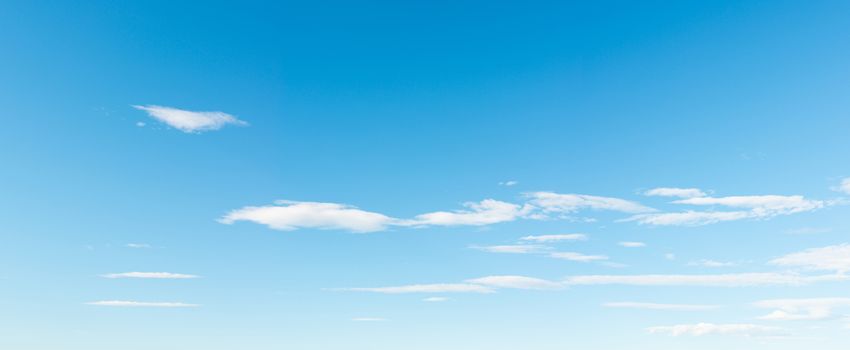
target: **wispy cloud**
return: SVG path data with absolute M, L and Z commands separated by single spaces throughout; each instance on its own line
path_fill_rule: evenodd
M 532 192 L 524 194 L 529 200 L 529 204 L 542 209 L 544 212 L 553 213 L 573 213 L 583 209 L 605 210 L 629 213 L 643 213 L 654 212 L 655 209 L 647 207 L 635 202 L 617 198 L 577 194 L 560 194 L 552 192 Z
M 629 248 L 635 248 L 646 247 L 646 244 L 642 242 L 628 241 L 620 241 L 622 242 L 618 242 L 618 245 Z
M 700 311 L 711 310 L 719 308 L 719 305 L 679 304 L 647 303 L 643 302 L 611 302 L 603 304 L 603 306 L 611 308 L 647 309 L 650 310 L 679 311 Z
M 708 195 L 701 190 L 696 188 L 655 188 L 644 192 L 644 195 L 649 196 L 670 197 L 689 198 L 700 197 L 704 197 Z
M 114 273 L 102 275 L 102 277 L 115 279 L 120 278 L 129 278 L 152 279 L 188 279 L 199 278 L 200 276 L 195 275 L 175 273 L 163 272 L 127 272 L 123 273 Z
M 724 262 L 707 259 L 701 259 L 703 260 L 692 261 L 687 264 L 690 266 L 697 266 L 713 268 L 730 267 L 735 266 L 737 263 L 729 262 Z
M 186 133 L 195 133 L 207 131 L 217 130 L 228 124 L 237 125 L 247 125 L 247 123 L 227 113 L 215 111 L 207 111 L 203 112 L 183 110 L 175 108 L 153 105 L 133 105 L 132 107 L 145 112 L 151 117 L 170 126 Z
M 388 321 L 388 320 L 384 318 L 368 317 L 357 317 L 350 320 L 357 322 L 381 322 Z
M 771 260 L 771 264 L 780 266 L 795 267 L 811 270 L 825 270 L 843 273 L 850 271 L 850 244 L 845 243 L 843 244 L 809 249 L 799 252 L 793 253 Z
M 507 181 L 499 182 L 499 185 L 502 186 L 508 186 L 508 187 L 517 185 L 519 182 L 514 180 L 511 180 Z
M 542 279 L 523 276 L 507 275 L 502 276 L 490 276 L 467 280 L 466 282 L 497 288 L 520 289 L 559 289 L 565 287 L 560 283 Z
M 469 202 L 462 204 L 467 210 L 447 211 L 441 211 L 423 214 L 417 216 L 408 223 L 412 225 L 439 226 L 455 226 L 460 225 L 479 226 L 511 221 L 513 221 L 527 214 L 531 208 L 525 207 L 515 204 L 490 199 L 486 199 L 479 202 Z
M 588 262 L 597 261 L 608 260 L 608 257 L 603 255 L 588 255 L 580 253 L 574 252 L 556 252 L 548 255 L 553 258 L 572 261 L 581 262 Z
M 151 248 L 151 245 L 143 243 L 129 243 L 125 245 L 126 247 L 131 248 L 142 249 Z
M 89 305 L 103 306 L 118 307 L 146 307 L 169 308 L 183 308 L 198 307 L 201 305 L 195 304 L 190 304 L 178 302 L 150 302 L 128 301 L 121 301 L 116 300 L 112 301 L 98 301 L 86 303 Z
M 521 240 L 526 241 L 533 241 L 535 242 L 546 243 L 564 241 L 584 241 L 588 239 L 587 235 L 578 233 L 572 234 L 565 234 L 543 235 L 536 235 L 522 237 Z
M 642 224 L 659 225 L 697 226 L 721 222 L 748 219 L 766 219 L 781 215 L 787 215 L 817 210 L 828 204 L 818 200 L 811 200 L 798 195 L 793 196 L 771 195 L 755 196 L 703 197 L 688 198 L 674 201 L 673 204 L 700 206 L 719 206 L 737 210 L 718 211 L 714 210 L 704 211 L 694 211 L 638 214 L 622 221 L 635 221 Z
M 491 288 L 477 284 L 465 283 L 456 283 L 454 284 L 419 284 L 398 286 L 382 287 L 358 288 L 347 288 L 332 289 L 330 290 L 360 292 L 368 292 L 388 294 L 424 293 L 491 293 L 495 291 Z
M 428 302 L 444 302 L 450 300 L 449 298 L 445 297 L 427 297 L 429 298 L 424 298 L 423 301 Z
M 850 194 L 850 177 L 846 178 L 844 178 L 839 185 L 834 188 L 834 190 L 847 194 Z
M 568 277 L 564 282 L 568 285 L 624 285 L 647 286 L 677 286 L 734 287 L 777 285 L 794 286 L 822 282 L 850 280 L 850 276 L 836 275 L 828 275 L 806 276 L 789 273 L 739 273 L 735 274 L 714 274 L 692 275 L 659 274 L 639 275 L 588 275 Z
M 483 246 L 472 246 L 472 248 L 483 251 L 493 253 L 525 254 L 536 253 L 550 249 L 548 247 L 540 245 L 521 245 L 505 245 Z
M 850 298 L 811 298 L 807 299 L 781 299 L 765 300 L 754 303 L 754 306 L 761 308 L 776 309 L 776 310 L 759 318 L 765 320 L 787 321 L 788 320 L 821 320 L 834 317 L 833 310 L 840 307 L 850 307 Z
M 752 324 L 723 324 L 699 323 L 697 324 L 686 324 L 670 326 L 659 326 L 647 328 L 648 333 L 653 333 L 668 334 L 674 336 L 689 335 L 693 336 L 714 335 L 726 335 L 753 336 L 768 335 L 783 331 L 781 328 Z

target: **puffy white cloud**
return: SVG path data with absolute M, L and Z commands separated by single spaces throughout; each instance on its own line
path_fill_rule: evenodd
M 635 202 L 617 198 L 575 194 L 561 194 L 550 192 L 533 192 L 525 194 L 529 199 L 529 204 L 539 208 L 546 212 L 569 213 L 573 213 L 582 209 L 608 210 L 629 213 L 646 213 L 655 211 L 655 209 L 647 207 Z
M 766 315 L 760 317 L 760 319 L 767 320 L 818 320 L 827 319 L 833 317 L 833 309 L 841 307 L 850 307 L 850 298 L 810 298 L 808 299 L 781 299 L 765 300 L 754 303 L 754 306 L 761 308 L 776 309 L 776 310 Z
M 247 123 L 227 113 L 215 111 L 205 112 L 188 111 L 170 107 L 151 105 L 133 105 L 134 108 L 144 111 L 150 116 L 155 119 L 179 130 L 188 133 L 193 133 L 206 131 L 217 130 L 228 124 L 239 125 L 247 125 Z
M 493 289 L 483 285 L 467 283 L 456 283 L 454 284 L 419 284 L 398 286 L 382 287 L 360 288 L 344 288 L 335 290 L 358 292 L 369 292 L 389 294 L 422 293 L 493 293 Z
M 491 199 L 486 199 L 479 202 L 468 202 L 463 204 L 467 210 L 433 212 L 419 215 L 409 222 L 410 225 L 425 225 L 448 226 L 463 225 L 480 226 L 515 220 L 527 214 L 530 208 L 514 204 Z
M 611 308 L 620 308 L 643 309 L 653 310 L 676 311 L 702 311 L 716 309 L 720 307 L 716 305 L 705 305 L 683 304 L 667 304 L 655 303 L 633 302 L 611 302 L 603 304 L 603 306 Z
M 535 278 L 522 276 L 508 275 L 502 276 L 489 276 L 468 280 L 465 282 L 497 288 L 522 289 L 559 289 L 564 287 L 561 283 Z
M 175 273 L 163 272 L 128 272 L 124 273 L 115 273 L 102 275 L 102 277 L 115 279 L 120 278 L 129 278 L 152 279 L 189 279 L 198 278 L 199 276 L 195 275 Z
M 546 235 L 526 236 L 521 238 L 521 240 L 526 241 L 531 241 L 543 243 L 551 242 L 566 241 L 584 241 L 588 239 L 585 234 L 574 233 L 576 234 L 564 234 Z
M 179 308 L 196 307 L 201 306 L 196 304 L 191 304 L 176 302 L 150 302 L 128 301 L 114 301 L 97 301 L 88 303 L 86 304 L 100 306 L 123 307 L 148 307 L 171 308 Z
M 703 197 L 707 195 L 707 194 L 699 189 L 695 188 L 655 188 L 644 192 L 644 195 L 649 196 L 672 197 L 686 198 Z
M 473 246 L 472 248 L 488 252 L 495 253 L 527 254 L 534 253 L 549 249 L 549 248 L 544 246 L 538 245 L 506 245 L 484 246 Z
M 770 335 L 782 331 L 782 328 L 771 327 L 753 324 L 723 324 L 700 323 L 696 324 L 686 324 L 670 326 L 659 326 L 647 328 L 648 333 L 656 333 L 669 334 L 673 336 L 689 335 L 693 336 L 714 335 L 730 335 L 749 336 Z
M 642 242 L 626 241 L 622 241 L 618 243 L 618 245 L 629 248 L 637 248 L 644 247 L 647 245 L 646 244 Z
M 793 267 L 797 267 L 812 270 L 829 270 L 841 273 L 850 271 L 850 244 L 844 244 L 836 245 L 819 248 L 814 248 L 790 254 L 771 260 L 770 263 L 775 265 Z
M 590 262 L 595 261 L 608 260 L 608 256 L 598 255 L 588 255 L 580 253 L 574 252 L 556 252 L 548 255 L 553 258 L 572 261 L 581 262 Z
M 739 273 L 735 274 L 670 275 L 664 274 L 632 275 L 588 275 L 568 277 L 564 282 L 568 285 L 624 285 L 647 286 L 701 286 L 724 287 L 737 287 L 771 285 L 785 285 L 789 286 L 804 285 L 818 282 L 839 281 L 850 280 L 850 276 L 832 275 L 806 276 L 788 273 Z
M 701 259 L 703 260 L 693 261 L 688 263 L 688 265 L 693 266 L 698 266 L 714 268 L 727 267 L 735 266 L 736 264 L 732 262 L 724 262 L 707 259 Z
M 231 224 L 237 221 L 249 221 L 265 225 L 273 229 L 287 231 L 303 228 L 330 229 L 339 229 L 357 232 L 370 232 L 383 230 L 398 220 L 379 213 L 365 211 L 349 205 L 333 203 L 285 201 L 277 201 L 276 205 L 266 206 L 250 206 L 235 210 L 228 213 L 217 221 L 226 224 Z

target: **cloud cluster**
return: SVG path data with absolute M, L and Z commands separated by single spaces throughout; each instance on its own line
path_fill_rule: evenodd
M 202 112 L 183 110 L 175 108 L 153 105 L 133 105 L 132 107 L 145 112 L 151 117 L 172 127 L 186 133 L 195 133 L 207 131 L 217 130 L 228 124 L 244 126 L 248 124 L 227 113 L 215 111 L 206 112 Z

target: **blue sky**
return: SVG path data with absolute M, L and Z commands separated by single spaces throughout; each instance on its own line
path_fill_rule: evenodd
M 0 130 L 0 238 L 0 347 L 14 349 L 585 349 L 846 349 L 850 344 L 850 183 L 848 103 L 850 4 L 838 1 L 528 2 L 240 2 L 60 2 L 6 1 L 0 4 L 0 96 L 4 125 Z

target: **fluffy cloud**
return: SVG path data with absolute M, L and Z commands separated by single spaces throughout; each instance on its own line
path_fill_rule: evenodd
M 715 309 L 720 306 L 714 305 L 704 305 L 682 304 L 664 304 L 654 303 L 632 302 L 611 302 L 603 304 L 603 306 L 611 308 L 620 308 L 643 309 L 653 310 L 676 311 L 702 311 Z
M 822 208 L 826 205 L 823 201 L 806 199 L 802 196 L 763 195 L 759 196 L 700 197 L 688 198 L 674 201 L 675 204 L 702 206 L 719 206 L 737 209 L 728 211 L 694 211 L 640 214 L 623 221 L 636 221 L 642 224 L 659 225 L 670 225 L 693 226 L 710 224 L 720 222 L 747 219 L 766 219 L 781 215 L 787 215 L 816 210 Z
M 585 234 L 579 234 L 564 234 L 548 235 L 526 236 L 521 238 L 521 240 L 526 241 L 531 241 L 543 243 L 563 241 L 584 241 L 588 239 Z
M 724 287 L 737 287 L 771 285 L 785 285 L 789 286 L 804 285 L 818 282 L 837 281 L 844 281 L 850 278 L 840 275 L 805 276 L 787 273 L 736 273 L 738 274 L 673 275 L 654 274 L 646 275 L 589 275 L 568 277 L 564 282 L 568 285 L 624 285 L 647 286 L 701 286 Z
M 636 248 L 645 247 L 646 245 L 645 243 L 641 242 L 621 241 L 623 242 L 619 242 L 618 245 L 629 248 Z
M 550 192 L 533 192 L 526 194 L 530 204 L 541 209 L 545 212 L 568 213 L 573 213 L 582 209 L 608 210 L 629 213 L 646 213 L 655 211 L 656 210 L 645 206 L 638 203 L 617 198 L 606 197 L 576 194 L 561 194 Z
M 275 206 L 251 206 L 231 211 L 218 221 L 225 224 L 231 224 L 237 221 L 249 221 L 265 225 L 273 229 L 287 231 L 303 228 L 330 229 L 339 229 L 357 232 L 368 232 L 384 230 L 387 226 L 399 221 L 383 214 L 365 211 L 349 205 L 333 203 L 282 201 L 277 201 Z
M 550 257 L 558 259 L 580 262 L 590 262 L 595 261 L 608 260 L 608 256 L 598 255 L 588 255 L 580 253 L 572 252 L 558 252 L 549 254 Z
M 94 301 L 86 304 L 100 306 L 123 307 L 148 307 L 171 308 L 179 308 L 196 307 L 201 306 L 196 304 L 189 304 L 177 302 L 149 302 L 127 301 Z
M 776 310 L 759 318 L 765 320 L 818 320 L 827 319 L 833 317 L 833 309 L 841 307 L 850 307 L 850 298 L 812 298 L 810 299 L 783 299 L 765 300 L 754 303 L 754 306 L 761 308 L 776 309 Z
M 145 112 L 153 118 L 168 125 L 186 133 L 194 133 L 206 131 L 217 130 L 228 124 L 239 125 L 247 125 L 247 123 L 227 113 L 214 111 L 210 112 L 200 112 L 184 110 L 168 107 L 152 105 L 143 106 L 139 105 L 131 106 Z
M 557 289 L 565 287 L 560 283 L 531 277 L 506 275 L 507 276 L 490 276 L 468 280 L 465 282 L 497 288 L 522 289 Z
M 836 245 L 819 248 L 814 248 L 795 253 L 790 254 L 771 260 L 770 263 L 775 265 L 793 267 L 797 267 L 812 270 L 824 270 L 835 271 L 839 273 L 844 273 L 850 271 L 850 244 L 844 244 Z
M 129 278 L 152 279 L 189 279 L 198 278 L 199 276 L 187 274 L 172 273 L 166 272 L 128 272 L 124 273 L 118 273 L 106 274 L 101 277 L 116 279 L 119 278 Z
M 649 196 L 672 197 L 686 198 L 703 197 L 707 195 L 707 194 L 699 189 L 695 188 L 655 188 L 644 192 L 644 195 Z
M 504 253 L 521 254 L 525 254 L 536 253 L 547 249 L 549 248 L 544 246 L 538 245 L 496 245 L 494 246 L 473 246 L 472 248 L 488 252 L 495 253 Z
M 463 225 L 480 226 L 515 220 L 527 214 L 530 208 L 510 203 L 490 199 L 486 199 L 480 202 L 469 202 L 462 204 L 468 209 L 448 212 L 446 211 L 441 211 L 423 214 L 417 216 L 408 224 L 417 225 L 425 225 L 448 226 Z
M 348 288 L 336 289 L 342 291 L 365 292 L 369 292 L 389 294 L 422 293 L 491 293 L 495 291 L 491 288 L 477 284 L 465 283 L 457 284 L 420 284 L 399 286 L 364 288 Z
M 647 331 L 654 334 L 656 333 L 669 334 L 673 336 L 688 335 L 694 336 L 713 335 L 731 335 L 748 336 L 769 335 L 781 331 L 781 328 L 771 327 L 753 324 L 723 324 L 699 323 L 697 324 L 688 324 L 669 326 L 659 326 L 647 328 Z

